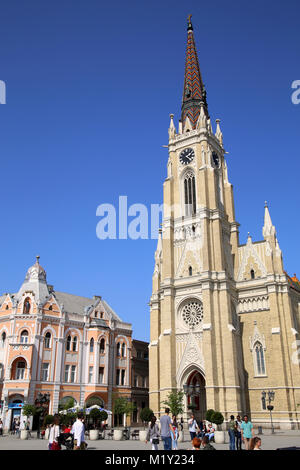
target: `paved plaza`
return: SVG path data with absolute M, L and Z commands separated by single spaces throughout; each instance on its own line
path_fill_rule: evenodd
M 265 430 L 260 436 L 262 440 L 262 450 L 274 450 L 278 448 L 298 446 L 300 449 L 300 431 L 276 431 L 274 435 L 271 434 L 270 430 Z M 140 450 L 151 450 L 151 445 L 132 439 L 124 441 L 116 441 L 109 439 L 93 441 L 87 440 L 88 446 L 88 450 Z M 0 450 L 47 450 L 48 442 L 47 440 L 33 438 L 28 440 L 22 440 L 14 436 L 5 435 L 5 436 L 0 437 Z M 185 441 L 179 444 L 179 450 L 191 450 L 191 446 L 188 440 L 188 431 L 185 434 Z M 213 444 L 217 450 L 229 450 L 229 443 L 224 444 Z M 158 448 L 163 451 L 163 446 L 161 443 Z M 228 442 L 228 436 L 226 432 L 226 439 Z

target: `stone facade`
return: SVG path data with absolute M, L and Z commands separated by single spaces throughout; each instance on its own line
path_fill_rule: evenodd
M 149 406 L 149 362 L 148 357 L 149 353 L 148 349 L 149 347 L 149 343 L 132 339 L 132 360 L 131 362 L 132 366 L 131 389 L 131 399 L 135 406 L 136 407 L 132 417 L 131 425 L 142 425 L 143 423 L 140 417 L 140 413 L 142 409 Z
M 186 398 L 186 414 L 192 400 L 196 408 L 195 412 L 202 419 L 209 408 L 222 412 L 227 420 L 231 414 L 248 413 L 254 423 L 270 424 L 270 415 L 262 400 L 262 391 L 275 390 L 273 417 L 276 427 L 298 427 L 300 412 L 300 363 L 298 351 L 300 320 L 300 284 L 296 278 L 290 278 L 284 270 L 281 251 L 267 205 L 264 212 L 263 241 L 253 242 L 249 234 L 246 246 L 239 243 L 239 225 L 235 218 L 233 191 L 228 175 L 223 138 L 218 119 L 214 134 L 207 106 L 206 95 L 200 72 L 196 50 L 192 50 L 193 27 L 188 21 L 188 40 L 181 122 L 176 130 L 172 114 L 169 131 L 169 156 L 167 164 L 167 177 L 164 183 L 164 216 L 155 256 L 152 297 L 150 303 L 150 406 L 158 415 L 163 410 L 162 403 L 171 390 L 182 389 L 184 384 L 198 385 L 198 394 Z M 189 108 L 197 118 L 196 123 L 189 119 Z

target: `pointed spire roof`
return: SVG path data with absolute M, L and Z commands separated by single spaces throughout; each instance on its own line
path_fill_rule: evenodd
M 275 228 L 272 223 L 271 217 L 269 211 L 267 203 L 267 201 L 265 201 L 265 211 L 264 218 L 263 235 L 265 239 L 268 236 L 276 236 L 276 232 Z
M 200 111 L 200 103 L 203 103 L 206 116 L 209 117 L 208 113 L 205 88 L 202 79 L 198 59 L 195 43 L 192 23 L 191 22 L 191 15 L 189 15 L 187 29 L 188 33 L 187 38 L 187 45 L 186 54 L 185 71 L 181 118 L 183 125 L 186 118 L 188 116 L 193 127 L 195 130 Z

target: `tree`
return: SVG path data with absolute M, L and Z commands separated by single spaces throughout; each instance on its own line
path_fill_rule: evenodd
M 170 408 L 171 413 L 177 417 L 179 414 L 183 414 L 184 410 L 184 393 L 182 390 L 178 391 L 176 390 L 169 393 L 166 400 L 161 403 L 163 404 Z
M 75 402 L 74 398 L 71 398 L 64 404 L 63 409 L 66 410 L 67 410 L 74 407 L 75 406 Z
M 125 397 L 118 397 L 114 399 L 114 407 L 113 405 L 114 413 L 119 416 L 124 415 L 129 416 L 134 410 L 134 404 L 131 402 Z
M 44 427 L 48 427 L 47 426 L 52 424 L 54 420 L 54 416 L 52 415 L 46 415 L 44 418 L 43 425 Z
M 108 418 L 108 413 L 106 411 L 102 410 L 101 412 L 100 410 L 100 417 L 99 419 L 101 424 L 104 420 L 105 422 Z
M 219 428 L 219 426 L 223 423 L 224 419 L 224 417 L 221 412 L 215 411 L 211 416 L 211 422 L 212 422 L 217 425 L 218 430 Z
M 206 420 L 210 422 L 212 422 L 212 419 L 211 418 L 215 411 L 212 409 L 208 409 L 206 413 Z
M 146 407 L 142 409 L 140 413 L 140 417 L 144 424 L 145 426 L 145 423 L 149 423 L 149 422 L 154 414 L 152 409 Z
M 97 423 L 99 422 L 101 415 L 101 413 L 99 409 L 95 408 L 90 411 L 89 416 L 92 420 L 93 424 L 93 429 L 97 429 Z
M 31 416 L 33 416 L 37 413 L 37 409 L 34 405 L 28 404 L 26 406 L 25 404 L 22 410 L 22 414 L 26 416 L 27 418 Z

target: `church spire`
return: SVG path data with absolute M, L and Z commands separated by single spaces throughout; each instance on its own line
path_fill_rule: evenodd
M 272 223 L 272 222 L 268 207 L 266 200 L 265 202 L 265 210 L 264 219 L 263 234 L 264 238 L 266 238 L 270 236 L 276 237 L 276 231 L 274 226 Z
M 201 103 L 203 104 L 206 116 L 209 117 L 208 113 L 206 97 L 206 91 L 202 79 L 198 59 L 194 38 L 193 27 L 191 21 L 191 15 L 189 15 L 187 29 L 188 33 L 187 40 L 185 71 L 181 119 L 184 128 L 186 117 L 188 116 L 193 128 L 195 129 L 199 115 Z

